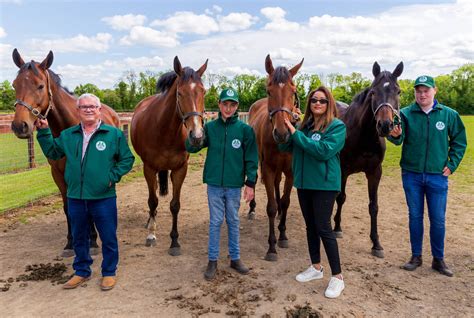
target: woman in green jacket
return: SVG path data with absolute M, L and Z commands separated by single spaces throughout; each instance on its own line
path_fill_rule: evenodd
M 288 120 L 285 122 L 291 134 L 291 138 L 288 143 L 280 146 L 280 150 L 293 152 L 293 161 L 292 165 L 294 177 L 294 185 L 297 189 L 298 198 L 305 221 L 308 245 L 312 265 L 306 270 L 295 277 L 298 282 L 305 282 L 323 278 L 323 269 L 321 265 L 320 244 L 322 240 L 332 272 L 332 276 L 324 295 L 329 298 L 337 298 L 344 289 L 344 283 L 341 271 L 337 241 L 331 226 L 331 216 L 334 204 L 341 187 L 341 174 L 339 158 L 339 154 L 345 144 L 346 128 L 343 122 L 336 118 L 337 110 L 335 101 L 330 91 L 322 86 L 310 93 L 303 121 L 297 131 Z

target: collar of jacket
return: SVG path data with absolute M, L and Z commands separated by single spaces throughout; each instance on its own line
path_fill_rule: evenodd
M 416 102 L 412 104 L 410 108 L 411 111 L 424 112 L 421 107 L 422 106 L 419 106 L 417 102 Z M 432 110 L 441 110 L 442 108 L 440 103 L 435 99 L 434 102 L 434 106 L 433 104 Z
M 111 130 L 109 126 L 107 125 L 102 121 L 97 131 L 104 131 L 109 132 Z M 74 127 L 73 132 L 74 133 L 81 133 L 82 135 L 82 127 L 80 123 Z
M 238 119 L 238 112 L 236 109 L 236 112 L 229 118 L 228 118 L 226 122 L 224 122 L 223 117 L 222 119 L 222 115 L 220 111 L 218 113 L 218 118 L 222 120 L 221 121 L 222 123 L 230 123 L 228 124 L 235 123 Z

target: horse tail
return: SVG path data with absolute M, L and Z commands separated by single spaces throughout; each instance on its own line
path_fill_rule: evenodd
M 166 196 L 168 193 L 168 170 L 161 170 L 158 172 L 159 186 L 159 192 L 160 196 Z

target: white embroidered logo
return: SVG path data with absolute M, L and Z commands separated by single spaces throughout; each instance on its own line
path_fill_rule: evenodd
M 234 96 L 234 92 L 231 90 L 227 90 L 227 94 L 226 92 L 227 96 Z
M 240 148 L 241 144 L 240 140 L 236 139 L 235 138 L 232 142 L 232 147 L 236 149 Z
M 315 141 L 319 141 L 321 139 L 321 135 L 317 133 L 314 133 L 311 137 L 311 139 Z
M 96 149 L 100 151 L 104 151 L 106 148 L 106 143 L 103 141 L 97 141 L 96 145 Z
M 427 77 L 426 76 L 422 76 L 419 78 L 419 82 L 426 82 L 427 81 Z
M 441 121 L 438 121 L 435 126 L 437 126 L 435 127 L 439 130 L 443 130 L 445 128 L 445 124 Z

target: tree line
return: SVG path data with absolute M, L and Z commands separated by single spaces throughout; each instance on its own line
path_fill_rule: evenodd
M 80 84 L 72 91 L 78 96 L 84 93 L 92 93 L 99 97 L 101 101 L 118 111 L 133 111 L 138 102 L 147 97 L 156 93 L 156 84 L 158 79 L 164 72 L 157 73 L 150 71 L 141 72 L 127 71 L 113 89 L 101 89 L 92 83 Z M 256 100 L 267 96 L 265 87 L 266 77 L 245 74 L 237 75 L 232 78 L 217 74 L 205 74 L 203 79 L 207 92 L 205 98 L 205 106 L 208 111 L 218 110 L 218 97 L 221 90 L 226 87 L 233 87 L 238 91 L 240 98 L 240 104 L 239 109 L 246 112 Z M 354 72 L 349 75 L 344 75 L 333 73 L 327 75 L 319 74 L 298 74 L 294 79 L 303 112 L 305 107 L 307 95 L 313 89 L 323 84 L 332 90 L 335 99 L 350 104 L 353 97 L 371 84 L 372 79 L 365 78 L 359 73 Z M 435 77 L 438 92 L 436 97 L 438 101 L 455 109 L 461 114 L 465 115 L 474 114 L 474 62 L 462 66 L 448 74 Z M 15 92 L 10 82 L 6 80 L 0 83 L 0 110 L 7 111 L 14 111 Z M 407 79 L 398 80 L 401 89 L 400 100 L 402 107 L 409 105 L 414 101 L 413 86 L 415 80 Z

